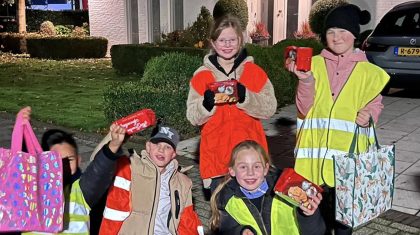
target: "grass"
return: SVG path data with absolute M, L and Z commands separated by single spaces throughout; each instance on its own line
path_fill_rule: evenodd
M 108 86 L 116 82 L 120 82 L 133 81 L 139 79 L 138 75 L 131 75 L 123 76 L 116 74 L 112 68 L 110 59 L 97 59 L 67 60 L 61 61 L 36 59 L 19 56 L 19 57 L 9 54 L 0 54 L 0 111 L 12 113 L 16 113 L 23 107 L 28 105 L 32 107 L 32 117 L 37 120 L 83 131 L 90 132 L 100 132 L 109 126 L 105 119 L 103 111 L 103 89 Z

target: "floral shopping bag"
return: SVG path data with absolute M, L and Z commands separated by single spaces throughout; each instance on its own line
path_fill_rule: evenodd
M 53 233 L 61 231 L 63 226 L 63 215 L 64 205 L 63 201 L 62 162 L 61 158 L 56 152 L 43 152 L 29 122 L 23 120 L 19 113 L 13 131 L 11 149 L 0 148 L 0 232 L 11 231 L 29 231 L 48 232 Z M 24 138 L 28 152 L 22 152 L 22 144 Z
M 395 161 L 395 145 L 379 145 L 377 141 L 376 133 L 374 133 L 375 143 L 370 145 L 366 152 L 358 154 L 351 150 L 349 154 L 334 156 L 335 181 L 336 193 L 336 220 L 350 227 L 356 227 L 373 219 L 391 208 L 394 189 Z

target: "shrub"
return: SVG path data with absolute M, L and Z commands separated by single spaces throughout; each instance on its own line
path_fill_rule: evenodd
M 61 36 L 69 36 L 71 34 L 72 30 L 70 27 L 62 25 L 56 25 L 55 27 L 56 35 Z
M 52 36 L 56 35 L 54 24 L 50 21 L 44 21 L 40 26 L 40 27 L 39 31 L 41 35 Z
M 206 7 L 202 6 L 199 14 L 196 20 L 193 24 L 188 30 L 191 35 L 193 35 L 194 43 L 196 44 L 195 47 L 200 48 L 207 48 L 208 44 L 209 33 L 213 23 L 213 18 L 210 13 L 208 9 Z
M 113 85 L 104 91 L 104 111 L 106 117 L 110 122 L 140 109 L 149 108 L 153 109 L 156 113 L 158 117 L 163 118 L 164 123 L 172 126 L 176 129 L 186 138 L 198 134 L 198 128 L 192 126 L 186 118 L 186 103 L 189 86 L 189 81 L 192 76 L 194 71 L 201 65 L 201 59 L 197 56 L 190 56 L 183 53 L 169 53 L 162 56 L 156 57 L 150 60 L 147 64 L 143 79 L 137 82 L 131 82 L 120 85 Z
M 111 50 L 112 66 L 118 73 L 123 74 L 138 73 L 136 74 L 142 75 L 144 71 L 144 68 L 148 60 L 151 58 L 162 55 L 166 52 L 183 52 L 189 55 L 196 55 L 202 58 L 209 51 L 201 49 L 184 47 L 159 47 L 151 45 L 143 44 L 122 44 L 120 45 L 112 45 Z
M 0 33 L 0 50 L 4 52 L 10 52 L 16 54 L 20 54 L 25 53 L 27 52 L 26 43 L 26 39 L 25 34 L 19 33 Z
M 255 28 L 254 29 L 249 35 L 253 41 L 265 40 L 270 38 L 270 35 L 264 23 L 263 23 L 260 22 L 255 24 Z
M 78 37 L 44 37 L 40 38 L 27 38 L 27 48 L 28 52 L 32 57 L 54 59 L 88 58 L 101 58 L 105 57 L 107 48 L 107 39 L 100 37 L 86 37 L 82 38 Z
M 151 86 L 156 87 L 162 89 L 173 89 L 176 91 L 188 91 L 189 85 L 189 81 L 193 75 L 194 71 L 200 67 L 202 63 L 202 58 L 198 56 L 192 56 L 182 53 L 175 52 L 173 53 L 166 53 L 161 56 L 156 57 L 152 58 L 147 62 L 143 76 L 142 81 Z
M 84 22 L 89 22 L 88 11 L 84 10 L 78 11 L 67 10 L 61 11 L 51 11 L 30 9 L 26 9 L 26 14 L 27 28 L 28 32 L 34 32 L 38 31 L 41 23 L 45 21 L 51 21 L 55 25 L 62 25 L 83 26 Z
M 324 24 L 325 18 L 329 11 L 336 7 L 347 4 L 349 3 L 345 0 L 319 0 L 315 2 L 310 11 L 309 18 L 309 23 L 312 30 L 314 32 L 319 35 L 322 35 L 324 28 Z
M 248 11 L 247 4 L 245 0 L 219 0 L 215 5 L 213 11 L 213 18 L 216 20 L 221 17 L 225 15 L 230 14 L 239 18 L 241 25 L 242 29 L 245 30 L 248 23 Z
M 158 42 L 157 45 L 172 47 L 191 47 L 193 46 L 195 42 L 192 34 L 187 30 L 177 30 L 166 34 L 162 34 L 162 40 L 159 44 Z

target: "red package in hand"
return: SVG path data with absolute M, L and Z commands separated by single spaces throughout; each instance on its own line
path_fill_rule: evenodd
M 214 92 L 215 94 L 215 104 L 230 103 L 234 103 L 238 101 L 237 85 L 237 81 L 235 80 L 227 80 L 225 81 L 213 82 L 208 85 L 208 89 Z
M 126 134 L 130 135 L 134 134 L 156 124 L 156 117 L 154 112 L 150 109 L 143 109 L 129 115 L 114 122 L 114 124 L 120 125 L 126 129 Z
M 274 188 L 275 193 L 289 202 L 293 205 L 297 206 L 302 205 L 310 209 L 311 207 L 309 202 L 310 198 L 315 196 L 319 193 L 323 192 L 323 189 L 317 185 L 313 183 L 294 171 L 294 169 L 290 168 L 285 168 L 282 173 L 277 182 Z
M 311 70 L 311 62 L 313 50 L 309 47 L 305 47 L 287 46 L 284 53 L 285 65 L 286 69 L 291 62 L 291 61 L 295 61 L 296 66 L 296 70 L 301 71 L 307 72 L 307 71 Z

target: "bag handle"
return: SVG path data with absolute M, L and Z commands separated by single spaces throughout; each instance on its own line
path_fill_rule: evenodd
M 374 136 L 374 143 L 376 148 L 379 149 L 380 149 L 380 147 L 377 136 L 375 128 L 375 125 L 372 116 L 370 116 L 369 121 L 369 131 L 367 136 L 368 140 L 368 146 L 372 145 L 372 144 L 369 137 L 370 135 L 370 127 L 372 127 Z M 357 152 L 359 152 L 357 146 L 358 148 L 357 139 L 359 134 L 359 130 L 360 126 L 358 125 L 357 125 L 355 130 L 353 138 L 349 149 L 349 153 L 355 153 L 356 148 L 357 150 Z
M 25 142 L 28 149 L 28 153 L 33 154 L 41 153 L 42 149 L 33 130 L 29 121 L 25 119 L 23 119 L 22 114 L 20 111 L 17 115 L 15 123 L 12 134 L 11 147 L 12 152 L 22 151 L 22 147 L 23 139 L 25 139 Z

